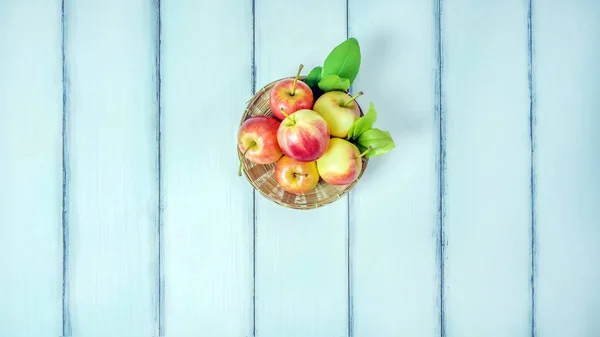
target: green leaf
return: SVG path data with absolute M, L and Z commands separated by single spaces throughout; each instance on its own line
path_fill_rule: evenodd
M 365 152 L 368 148 L 365 147 L 357 143 L 353 144 L 356 145 L 359 150 L 359 151 L 361 154 Z M 366 155 L 365 156 L 366 158 Z
M 361 62 L 361 56 L 359 42 L 354 38 L 349 38 L 334 48 L 327 57 L 324 62 L 322 73 L 323 78 L 329 75 L 337 75 L 342 78 L 348 79 L 351 85 L 353 83 L 358 74 Z
M 344 78 L 340 78 L 338 75 L 329 75 L 322 78 L 318 84 L 319 88 L 325 92 L 336 90 L 343 91 L 347 90 L 350 86 L 350 81 Z
M 316 67 L 312 69 L 305 79 L 304 82 L 309 86 L 313 88 L 315 88 L 320 81 L 321 81 L 321 77 L 322 67 L 320 66 L 316 66 Z
M 365 153 L 365 157 L 369 158 L 371 157 L 380 156 L 388 152 L 394 148 L 395 148 L 395 144 L 394 143 L 390 143 L 390 144 L 384 147 L 370 150 L 366 155 Z
M 362 133 L 358 139 L 358 143 L 365 148 L 372 148 L 364 157 L 369 157 L 378 156 L 383 154 L 389 151 L 395 147 L 391 134 L 387 131 L 383 131 L 379 129 L 375 128 L 371 128 Z
M 377 118 L 377 113 L 374 105 L 371 101 L 367 113 L 363 116 L 358 118 L 353 125 L 352 131 L 353 129 L 352 139 L 357 139 L 367 130 L 371 129 Z
M 380 130 L 381 129 L 373 128 L 364 132 L 358 139 L 358 143 L 365 147 L 371 146 L 373 149 L 387 146 L 388 144 L 393 142 L 392 138 L 389 132 Z
M 350 127 L 348 131 L 348 134 L 347 139 L 350 140 L 352 139 L 353 132 L 356 124 L 356 120 Z

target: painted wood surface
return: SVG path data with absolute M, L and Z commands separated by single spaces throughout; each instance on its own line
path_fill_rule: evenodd
M 360 72 L 354 86 L 354 91 L 365 91 L 359 100 L 364 108 L 372 101 L 377 109 L 377 120 L 374 126 L 391 132 L 397 147 L 383 156 L 371 158 L 367 170 L 351 195 L 350 210 L 350 245 L 353 336 L 359 337 L 382 336 L 440 336 L 440 323 L 439 213 L 438 172 L 439 152 L 439 125 L 436 92 L 437 70 L 438 66 L 434 2 L 409 0 L 396 1 L 378 0 L 370 2 L 349 0 L 349 33 L 361 42 L 363 59 Z
M 594 216 L 600 201 L 599 113 L 600 3 L 590 0 L 539 2 L 376 0 L 307 1 L 291 4 L 272 0 L 204 2 L 190 1 L 27 1 L 0 1 L 0 336 L 17 336 L 341 336 L 594 336 L 599 335 L 600 223 Z M 240 115 L 252 93 L 273 80 L 294 75 L 301 62 L 305 73 L 323 61 L 330 49 L 348 36 L 358 37 L 363 53 L 362 69 L 351 91 L 365 91 L 358 101 L 364 106 L 373 101 L 379 113 L 376 124 L 391 132 L 398 147 L 383 157 L 373 158 L 365 175 L 350 196 L 312 212 L 285 209 L 254 193 L 245 179 L 237 176 L 236 137 Z M 307 21 L 325 17 L 312 31 Z
M 445 153 L 443 218 L 444 238 L 444 283 L 445 335 L 449 337 L 488 336 L 531 336 L 531 217 L 531 193 L 530 108 L 528 71 L 528 5 L 526 1 L 458 1 L 443 1 L 441 11 L 442 51 L 442 114 L 445 127 L 442 140 Z
M 597 172 L 600 162 L 600 64 L 600 2 L 580 0 L 576 1 L 552 1 L 552 5 L 534 2 L 532 17 L 534 56 L 533 78 L 535 99 L 535 180 L 536 250 L 535 289 L 536 335 L 540 337 L 577 336 L 600 336 L 600 292 L 598 288 L 600 281 L 600 221 L 597 216 L 600 203 L 600 179 Z
M 61 131 L 62 127 L 61 12 L 61 1 L 1 1 L 0 6 L 0 280 L 0 335 L 19 337 L 33 336 L 48 337 L 61 335 L 62 234 L 61 230 L 62 206 L 62 158 Z
M 308 212 L 283 208 L 256 194 L 255 224 L 256 254 L 255 286 L 256 294 L 256 334 L 261 337 L 282 336 L 347 336 L 348 330 L 347 214 L 348 210 L 346 198 L 324 207 Z M 285 77 L 294 76 L 301 62 L 305 67 L 303 74 L 307 74 L 314 66 L 321 65 L 331 49 L 346 38 L 346 2 L 342 0 L 328 1 L 308 0 L 291 5 L 287 2 L 275 1 L 257 1 L 255 11 L 255 40 L 256 90 L 272 81 Z M 318 31 L 310 29 L 306 20 L 323 16 L 327 19 L 319 20 Z M 284 19 L 282 12 L 295 18 L 297 22 Z M 316 32 L 320 38 L 313 38 Z
M 252 189 L 245 178 L 236 176 L 239 163 L 236 154 L 238 124 L 247 101 L 252 95 L 251 55 L 252 51 L 252 20 L 251 3 L 228 0 L 219 2 L 177 1 L 161 1 L 162 26 L 161 47 L 162 147 L 161 151 L 164 205 L 165 293 L 165 334 L 169 336 L 253 336 L 253 208 Z
M 68 296 L 68 314 L 65 334 L 75 336 L 106 336 L 118 334 L 122 336 L 158 336 L 158 274 L 157 215 L 158 211 L 157 128 L 158 107 L 156 93 L 155 58 L 155 43 L 156 9 L 152 2 L 138 0 L 124 1 L 68 1 L 65 7 L 66 25 L 67 103 L 68 184 L 67 182 L 69 243 L 67 264 Z

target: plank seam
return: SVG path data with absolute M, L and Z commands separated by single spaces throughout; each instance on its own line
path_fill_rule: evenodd
M 256 236 L 256 191 L 252 188 L 252 229 L 253 233 L 252 244 L 252 271 L 253 275 L 252 290 L 252 332 L 254 337 L 257 337 L 256 316 Z M 252 38 L 251 49 L 251 92 L 253 96 L 256 92 L 256 16 L 255 12 L 256 5 L 255 0 L 251 0 L 251 14 L 252 18 L 251 23 Z
M 351 200 L 352 192 L 349 192 L 347 196 L 347 253 L 346 251 L 347 257 L 347 333 L 348 337 L 354 337 L 354 312 L 353 293 L 352 270 L 353 261 L 352 248 L 351 208 Z M 350 13 L 349 0 L 346 0 L 346 39 L 350 38 Z M 352 92 L 353 88 L 348 89 Z
M 348 337 L 354 337 L 354 312 L 353 293 L 352 270 L 353 261 L 352 248 L 352 235 L 350 215 L 351 203 L 351 193 L 348 193 L 347 200 L 347 300 L 348 304 L 347 313 L 347 333 Z
M 66 57 L 67 23 L 66 21 L 65 0 L 61 0 L 61 56 L 62 78 L 62 136 L 62 183 L 61 218 L 63 254 L 62 261 L 62 295 L 62 300 L 62 336 L 71 336 L 71 327 L 69 301 L 69 271 L 68 267 L 69 261 L 69 233 L 68 210 L 68 166 L 69 162 L 68 153 L 68 77 Z
M 165 336 L 164 327 L 165 310 L 164 305 L 164 281 L 165 277 L 164 270 L 164 250 L 163 241 L 164 229 L 163 214 L 164 208 L 162 188 L 162 116 L 161 93 L 162 86 L 161 79 L 161 52 L 162 24 L 161 1 L 157 0 L 156 5 L 156 14 L 155 57 L 156 95 L 157 107 L 157 124 L 156 128 L 157 136 L 157 191 L 157 220 L 158 262 L 158 286 L 157 290 L 158 294 L 157 309 L 157 324 L 158 336 Z
M 533 80 L 533 43 L 532 20 L 532 0 L 529 0 L 527 17 L 528 25 L 528 75 L 529 105 L 530 149 L 530 179 L 531 235 L 531 273 L 530 277 L 531 297 L 531 336 L 536 337 L 535 302 L 536 261 L 535 257 L 537 252 L 536 231 L 535 206 L 536 185 L 535 187 L 535 103 Z
M 440 304 L 439 314 L 440 336 L 445 337 L 445 300 L 444 296 L 445 278 L 445 270 L 444 261 L 445 257 L 444 212 L 445 176 L 446 157 L 445 144 L 445 123 L 443 105 L 443 94 L 442 83 L 443 61 L 442 24 L 442 0 L 434 0 L 435 16 L 435 29 L 437 48 L 437 68 L 435 93 L 436 99 L 436 112 L 438 121 L 439 143 L 439 167 L 438 186 L 439 190 L 438 201 L 438 247 L 439 271 L 440 275 L 439 288 L 439 306 Z

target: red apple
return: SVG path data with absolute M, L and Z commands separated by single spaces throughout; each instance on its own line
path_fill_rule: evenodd
M 284 154 L 297 161 L 304 162 L 314 161 L 323 155 L 327 149 L 330 138 L 329 128 L 324 118 L 314 111 L 307 109 L 297 110 L 294 114 L 288 115 L 283 109 L 282 112 L 286 117 L 280 124 L 277 134 L 277 139 L 280 147 Z
M 283 153 L 277 141 L 277 133 L 281 122 L 271 117 L 263 116 L 256 116 L 249 118 L 243 122 L 238 131 L 238 148 L 247 159 L 257 164 L 270 164 L 275 162 L 281 157 Z M 241 170 L 242 164 L 240 160 L 240 165 L 238 175 L 241 175 Z
M 285 110 L 289 116 L 299 110 L 312 108 L 314 102 L 313 93 L 309 86 L 304 82 L 298 80 L 303 65 L 301 64 L 297 73 L 295 79 L 284 79 L 275 84 L 270 93 L 270 103 L 271 109 L 276 118 L 280 120 L 285 119 L 285 116 L 281 113 L 281 109 Z
M 319 175 L 317 169 L 316 161 L 306 162 L 300 162 L 284 155 L 277 161 L 275 169 L 275 178 L 277 182 L 286 192 L 298 195 L 306 193 L 314 189 L 318 183 L 319 179 Z
M 329 143 L 328 148 L 324 155 L 317 160 L 317 168 L 321 178 L 326 182 L 333 185 L 346 185 L 355 181 L 358 177 L 362 169 L 362 157 L 368 150 L 361 154 L 357 146 L 344 139 L 338 138 L 332 138 Z
M 360 112 L 359 107 L 355 100 L 364 93 L 360 92 L 352 97 L 344 91 L 330 91 L 320 96 L 314 104 L 313 110 L 320 114 L 327 122 L 330 128 L 330 132 L 333 137 L 347 138 L 349 129 L 352 125 L 360 116 Z

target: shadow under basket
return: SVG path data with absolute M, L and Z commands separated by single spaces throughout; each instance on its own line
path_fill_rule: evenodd
M 367 167 L 368 159 L 363 157 L 362 160 L 362 169 L 357 179 L 349 185 L 340 186 L 332 185 L 320 179 L 316 187 L 312 190 L 304 194 L 297 195 L 286 192 L 282 188 L 277 182 L 274 175 L 275 163 L 266 165 L 254 163 L 245 158 L 238 147 L 238 157 L 242 162 L 242 167 L 244 174 L 254 189 L 258 191 L 266 198 L 278 204 L 289 208 L 305 210 L 308 209 L 313 209 L 327 205 L 345 196 L 356 184 L 361 178 Z M 269 101 L 271 88 L 282 79 L 271 82 L 259 90 L 251 99 L 248 103 L 240 122 L 240 126 L 246 119 L 256 116 L 269 116 L 275 118 L 272 112 Z M 301 76 L 298 80 L 304 80 L 305 76 Z M 359 105 L 362 117 L 363 112 Z

